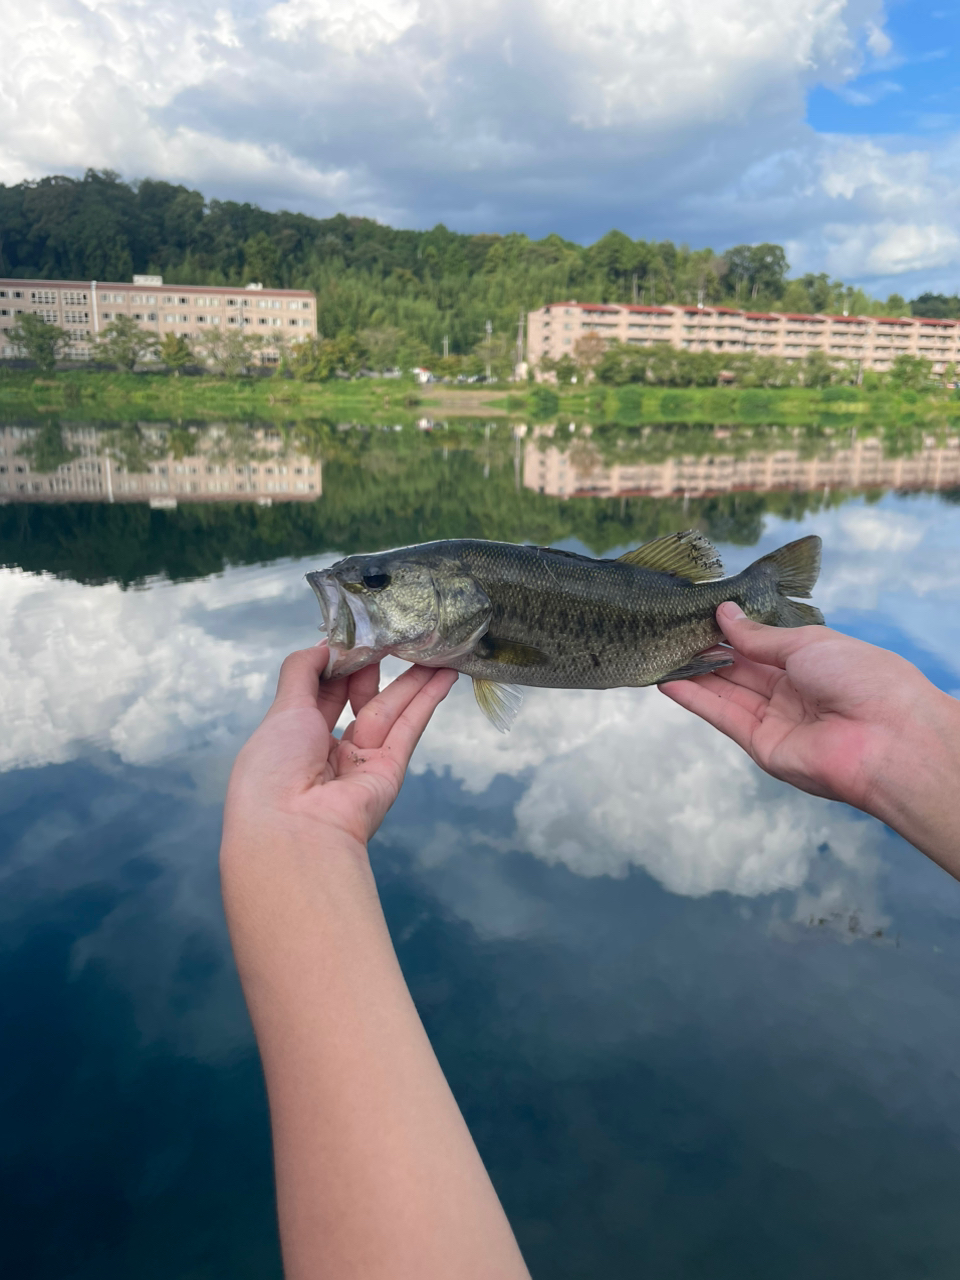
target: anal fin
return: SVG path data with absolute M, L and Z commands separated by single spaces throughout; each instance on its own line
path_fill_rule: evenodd
M 500 732 L 508 733 L 523 701 L 523 691 L 515 685 L 503 684 L 474 677 L 473 686 L 477 703 L 485 715 Z
M 712 649 L 698 655 L 685 664 L 657 680 L 658 685 L 672 681 L 686 679 L 711 673 L 719 669 L 733 664 L 734 658 L 730 650 L 718 649 Z

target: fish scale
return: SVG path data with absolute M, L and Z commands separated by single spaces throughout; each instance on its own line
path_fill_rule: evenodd
M 715 548 L 695 529 L 663 536 L 614 560 L 592 558 L 557 549 L 470 539 L 450 540 L 346 558 L 329 569 L 307 575 L 323 608 L 329 639 L 328 678 L 348 674 L 391 653 L 423 665 L 452 667 L 474 679 L 478 702 L 499 728 L 506 728 L 520 701 L 517 686 L 600 689 L 645 685 L 704 674 L 732 662 L 729 650 L 707 652 L 722 636 L 714 618 L 717 605 L 733 599 L 751 619 L 774 625 L 797 626 L 824 622 L 819 610 L 789 598 L 809 596 L 820 569 L 820 539 L 810 535 L 762 557 L 738 575 L 725 578 Z

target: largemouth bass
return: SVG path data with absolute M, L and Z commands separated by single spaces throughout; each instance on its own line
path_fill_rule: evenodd
M 596 559 L 556 549 L 477 540 L 448 540 L 346 558 L 327 569 L 306 574 L 322 608 L 330 655 L 324 677 L 342 677 L 390 654 L 421 665 L 451 667 L 473 678 L 478 705 L 499 729 L 507 731 L 523 699 L 519 686 L 598 689 L 648 685 L 705 674 L 732 663 L 731 650 L 711 648 L 723 637 L 714 617 L 718 604 L 731 599 L 756 621 L 787 627 L 824 623 L 819 610 L 789 597 L 808 597 L 819 573 L 821 540 L 808 535 L 765 556 L 735 576 L 725 577 L 716 549 L 699 531 L 690 530 L 661 537 L 614 560 Z

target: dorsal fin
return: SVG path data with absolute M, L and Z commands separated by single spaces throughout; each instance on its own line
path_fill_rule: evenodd
M 635 566 L 666 573 L 695 582 L 707 581 L 722 577 L 724 573 L 717 551 L 706 537 L 697 530 L 688 530 L 663 536 L 626 553 L 618 558 L 622 562 Z

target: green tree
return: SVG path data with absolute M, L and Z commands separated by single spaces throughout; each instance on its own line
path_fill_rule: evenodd
M 9 337 L 43 373 L 50 373 L 55 367 L 56 363 L 71 341 L 71 335 L 55 325 L 46 323 L 38 314 L 24 313 L 9 331 Z
M 343 335 L 335 339 L 318 338 L 306 340 L 293 346 L 289 358 L 289 367 L 295 378 L 306 381 L 327 381 L 339 373 L 354 374 L 363 367 L 365 352 L 359 341 L 351 335 Z
M 805 386 L 813 388 L 821 388 L 829 386 L 834 382 L 837 372 L 835 365 L 824 351 L 815 350 L 807 354 L 803 362 L 803 381 Z
M 193 351 L 185 336 L 168 333 L 163 336 L 158 349 L 159 358 L 168 369 L 178 376 L 183 368 L 193 362 L 195 358 Z
M 739 245 L 725 252 L 727 288 L 743 303 L 760 298 L 777 299 L 783 294 L 786 274 L 789 268 L 785 253 L 781 246 L 767 243 L 756 245 Z
M 221 330 L 211 330 L 203 340 L 202 352 L 208 364 L 225 377 L 237 377 L 249 374 L 262 343 L 256 335 L 249 334 L 242 328 L 229 327 Z
M 105 327 L 97 337 L 97 359 L 102 362 L 115 365 L 124 370 L 132 371 L 138 362 L 149 357 L 155 357 L 160 344 L 157 335 L 141 328 L 138 322 L 127 316 L 119 315 Z
M 909 303 L 911 313 L 916 316 L 921 316 L 931 318 L 960 318 L 960 297 L 956 294 L 951 296 L 927 292 L 920 295 Z
M 270 287 L 277 287 L 280 282 L 280 255 L 278 246 L 265 231 L 260 231 L 243 245 L 244 267 L 248 282 L 258 282 Z
M 905 354 L 895 357 L 889 375 L 889 379 L 892 384 L 903 389 L 918 391 L 930 390 L 932 371 L 932 362 L 921 357 Z

